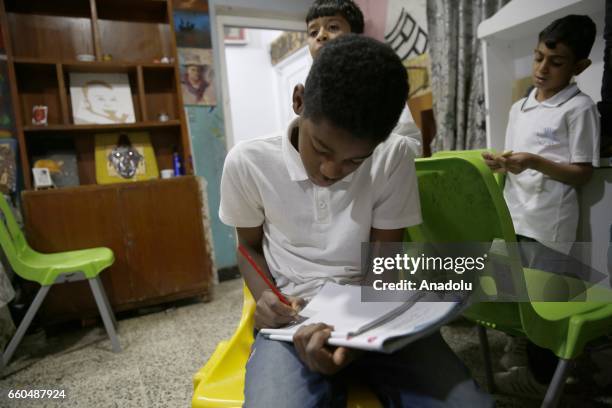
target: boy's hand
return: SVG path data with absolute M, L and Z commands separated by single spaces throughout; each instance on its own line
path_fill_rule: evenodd
M 513 153 L 506 157 L 500 157 L 499 160 L 502 166 L 508 171 L 514 174 L 518 174 L 529 168 L 533 168 L 534 163 L 535 159 L 535 155 L 529 153 L 521 152 L 519 153 Z
M 269 289 L 263 292 L 257 302 L 254 318 L 255 318 L 255 327 L 259 329 L 266 328 L 277 328 L 288 324 L 295 320 L 299 312 L 304 307 L 305 302 L 302 298 L 286 296 L 292 306 L 289 306 L 280 301 L 278 297 Z
M 505 173 L 506 169 L 499 159 L 504 157 L 504 155 L 508 155 L 508 152 L 498 155 L 494 154 L 490 152 L 482 152 L 482 157 L 489 168 L 495 173 Z
M 333 327 L 320 323 L 301 327 L 295 334 L 293 339 L 296 350 L 301 360 L 313 371 L 321 373 L 325 375 L 331 375 L 336 373 L 346 366 L 363 352 L 345 347 L 334 347 L 326 345 L 326 341 L 330 337 Z

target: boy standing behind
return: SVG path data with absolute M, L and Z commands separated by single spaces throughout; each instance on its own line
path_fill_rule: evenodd
M 357 4 L 352 0 L 315 0 L 308 11 L 306 18 L 309 51 L 313 60 L 326 42 L 346 33 L 364 34 L 364 16 Z M 397 134 L 408 137 L 409 145 L 417 157 L 422 155 L 422 141 L 421 132 L 416 126 L 408 108 L 404 104 L 404 108 L 396 125 L 391 132 Z
M 510 111 L 505 143 L 506 154 L 502 155 L 483 154 L 486 163 L 494 171 L 507 172 L 504 194 L 519 242 L 530 242 L 521 246 L 524 266 L 546 269 L 545 254 L 551 249 L 568 255 L 576 236 L 579 213 L 576 187 L 588 182 L 595 166 L 599 166 L 599 119 L 596 107 L 590 97 L 580 91 L 575 83 L 570 83 L 573 77 L 582 73 L 591 63 L 588 57 L 594 42 L 596 31 L 595 23 L 587 16 L 569 15 L 553 22 L 540 33 L 534 56 L 532 76 L 534 88 L 528 96 L 515 103 Z M 510 393 L 542 394 L 554 371 L 556 359 L 552 353 L 529 343 L 527 347 L 528 367 L 518 367 L 498 376 L 498 384 L 501 389 Z
M 348 34 L 327 43 L 316 58 L 304 86 L 296 85 L 293 96 L 293 110 L 299 117 L 290 125 L 287 134 L 239 143 L 227 155 L 222 177 L 220 217 L 223 222 L 236 228 L 239 242 L 290 301 L 291 306 L 283 304 L 266 285 L 263 280 L 239 254 L 239 268 L 256 302 L 255 323 L 256 328 L 283 326 L 294 320 L 300 305 L 316 294 L 326 281 L 359 284 L 365 278 L 360 266 L 362 242 L 396 242 L 402 240 L 404 228 L 422 222 L 413 157 L 406 138 L 389 134 L 401 112 L 408 90 L 405 70 L 396 54 L 387 46 L 367 37 Z M 257 333 L 246 368 L 245 387 L 245 407 L 321 407 L 346 405 L 346 383 L 349 373 L 372 387 L 385 406 L 435 407 L 492 406 L 491 398 L 479 390 L 466 369 L 438 333 L 419 340 L 393 354 L 359 352 L 342 347 L 331 347 L 326 344 L 332 329 L 324 324 L 304 326 L 295 334 L 293 344 L 270 340 Z

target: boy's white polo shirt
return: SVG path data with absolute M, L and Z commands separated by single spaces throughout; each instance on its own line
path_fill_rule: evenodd
M 575 84 L 571 84 L 551 98 L 541 102 L 537 101 L 535 88 L 528 96 L 515 103 L 511 108 L 506 136 L 505 150 L 534 153 L 557 163 L 590 163 L 594 166 L 599 166 L 599 118 L 596 107 L 590 97 L 580 91 Z M 575 188 L 569 185 L 555 180 L 535 170 L 528 169 L 519 174 L 508 174 L 504 191 L 504 195 L 512 217 L 516 233 L 535 239 L 557 250 L 568 253 L 576 236 L 579 213 L 577 193 Z
M 361 243 L 369 241 L 370 229 L 397 229 L 421 223 L 420 204 L 414 166 L 414 156 L 405 137 L 392 135 L 375 149 L 371 157 L 363 162 L 356 171 L 329 187 L 319 187 L 309 180 L 298 152 L 290 142 L 289 137 L 294 122 L 286 135 L 241 142 L 232 149 L 226 157 L 221 184 L 220 218 L 225 224 L 236 227 L 256 227 L 263 224 L 264 235 L 263 248 L 268 265 L 277 285 L 285 294 L 310 298 L 327 280 L 342 283 L 359 281 L 360 277 Z

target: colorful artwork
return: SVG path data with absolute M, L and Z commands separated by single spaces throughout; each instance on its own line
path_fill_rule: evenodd
M 186 48 L 177 48 L 179 60 L 183 103 L 186 105 L 207 105 L 212 106 L 216 105 L 216 92 L 214 84 L 214 74 L 212 54 L 212 49 Z
M 177 47 L 181 47 L 212 48 L 209 14 L 184 11 L 174 11 L 174 21 Z
M 158 178 L 158 167 L 148 132 L 120 132 L 122 133 L 95 134 L 95 148 L 96 180 L 98 184 L 104 184 L 154 179 Z
M 0 192 L 4 194 L 12 193 L 16 191 L 17 179 L 17 140 L 13 138 L 0 138 Z
M 73 150 L 57 150 L 55 151 L 51 151 L 44 155 L 40 156 L 35 156 L 32 158 L 33 164 L 33 168 L 47 168 L 49 172 L 54 185 L 58 187 L 78 186 L 80 184 L 79 179 L 76 152 Z
M 135 117 L 131 91 L 127 74 L 78 73 L 70 73 L 70 93 L 72 101 L 73 120 L 75 124 L 101 124 L 134 123 Z
M 224 26 L 224 43 L 231 45 L 244 45 L 248 43 L 246 29 L 237 27 L 232 27 Z

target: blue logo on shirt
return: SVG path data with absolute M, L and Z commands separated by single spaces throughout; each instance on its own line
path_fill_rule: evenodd
M 549 127 L 545 127 L 542 131 L 535 132 L 538 139 L 538 144 L 545 145 L 552 145 L 560 143 L 556 135 L 555 129 Z

